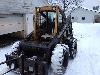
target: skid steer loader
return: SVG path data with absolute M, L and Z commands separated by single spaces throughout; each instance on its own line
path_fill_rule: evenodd
M 13 50 L 14 51 L 10 54 L 6 54 L 6 60 L 11 60 L 11 58 L 15 60 L 7 63 L 8 67 L 15 70 L 19 69 L 19 72 L 24 75 L 43 75 L 48 75 L 48 71 L 49 67 L 51 67 L 54 73 L 62 75 L 64 74 L 63 72 L 63 68 L 68 66 L 68 61 L 69 57 L 74 58 L 76 56 L 77 50 L 77 42 L 75 38 L 73 37 L 72 26 L 71 20 L 71 16 L 66 16 L 63 11 L 58 7 L 60 6 L 44 6 L 42 7 L 36 7 L 35 21 L 34 30 L 27 38 L 21 41 L 18 41 L 14 43 L 12 48 Z M 19 56 L 23 56 L 22 59 L 23 57 L 22 61 L 20 58 L 19 59 L 15 59 L 14 58 L 21 57 Z

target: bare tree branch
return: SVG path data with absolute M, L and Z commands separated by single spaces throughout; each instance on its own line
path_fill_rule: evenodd
M 72 10 L 77 7 L 81 6 L 81 5 L 83 1 L 84 0 L 63 0 L 64 7 L 65 11 L 68 11 L 69 9 L 73 9 Z
M 81 6 L 81 2 L 82 4 L 83 0 L 50 0 L 52 5 L 55 4 L 53 5 L 58 5 L 62 7 L 63 10 L 64 8 L 64 11 L 68 11 L 69 9 L 73 9 L 72 10 L 77 7 Z

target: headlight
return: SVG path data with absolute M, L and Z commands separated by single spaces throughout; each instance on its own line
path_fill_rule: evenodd
M 39 12 L 39 8 L 37 8 L 37 12 Z
M 56 10 L 56 7 L 51 8 L 54 10 Z

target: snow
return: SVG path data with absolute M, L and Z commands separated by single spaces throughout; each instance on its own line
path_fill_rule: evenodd
M 7 55 L 11 54 L 11 52 L 15 51 L 17 48 L 20 42 L 21 41 L 18 41 L 16 42 L 12 45 L 2 48 L 0 48 L 0 62 L 4 62 L 6 60 L 5 55 L 5 54 L 9 54 Z M 9 70 L 9 69 L 6 64 L 2 64 L 4 65 L 0 65 L 0 75 Z M 9 75 L 12 75 L 10 74 L 15 75 L 14 73 L 13 73 L 9 73 Z M 7 75 L 8 75 L 8 74 L 7 73 Z
M 78 40 L 78 51 L 77 55 L 75 59 L 70 61 L 69 64 L 69 65 L 66 71 L 65 75 L 100 75 L 100 48 L 99 44 L 100 38 L 99 39 L 100 35 L 99 33 L 100 29 L 100 25 L 99 23 L 97 24 L 88 23 L 88 24 L 86 23 L 82 24 L 78 23 L 74 23 L 73 26 L 74 31 L 74 35 Z
M 6 54 L 9 52 L 10 52 L 10 50 L 11 46 L 6 46 L 8 47 L 0 48 L 0 62 L 2 62 L 6 60 L 5 55 Z M 4 65 L 0 65 L 0 75 L 7 70 L 7 68 L 6 64 L 2 64 Z
M 78 41 L 78 52 L 76 58 L 74 60 L 70 60 L 68 66 L 66 70 L 66 73 L 63 75 L 100 75 L 100 46 L 99 44 L 100 40 L 99 36 L 100 38 L 100 23 L 95 24 L 97 23 L 92 24 L 94 23 L 83 23 L 85 24 L 77 23 L 73 23 L 73 27 L 74 35 L 77 39 Z M 13 46 L 6 46 L 8 47 L 0 48 L 0 62 L 5 61 L 5 54 L 6 54 L 11 51 L 11 47 Z M 5 72 L 6 69 L 7 71 L 7 66 L 5 65 L 1 65 L 0 68 L 0 75 L 1 75 L 1 73 Z M 11 72 L 7 74 L 5 75 L 16 75 L 15 73 Z M 52 75 L 52 73 L 50 74 Z

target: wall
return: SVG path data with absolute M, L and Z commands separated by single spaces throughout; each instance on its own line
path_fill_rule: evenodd
M 73 21 L 72 22 L 85 23 L 93 23 L 94 21 L 94 16 L 98 13 L 91 11 L 80 8 L 78 8 L 72 12 L 71 15 L 71 16 L 75 18 L 71 20 Z M 82 20 L 82 17 L 85 17 L 85 20 Z
M 100 14 L 94 16 L 95 21 L 93 22 L 98 23 L 100 23 Z
M 4 13 L 2 14 L 6 13 L 4 14 L 15 13 L 33 13 L 33 11 L 36 6 L 41 6 L 49 4 L 47 2 L 47 0 L 0 0 L 0 13 Z
M 25 34 L 28 35 L 34 30 L 33 23 L 33 14 L 25 14 L 25 26 L 26 24 L 25 29 Z
M 6 34 L 10 33 L 24 30 L 24 29 L 23 25 L 24 27 L 23 22 L 23 16 L 19 14 L 13 15 L 14 14 L 10 15 L 0 15 L 0 35 L 5 34 Z
M 6 15 L 4 16 L 9 18 L 0 18 L 0 35 L 10 33 L 24 30 L 24 34 L 25 36 L 29 34 L 34 30 L 33 19 L 33 14 L 35 14 L 35 7 L 39 6 L 43 6 L 48 5 L 47 0 L 0 0 L 0 15 Z M 24 14 L 24 16 L 20 18 L 18 15 L 14 15 L 12 16 L 13 13 L 20 14 Z M 19 24 L 18 26 L 17 22 L 21 22 L 20 26 Z M 14 24 L 11 26 L 10 26 L 11 24 L 10 23 Z M 5 26 L 2 26 L 3 25 Z
M 25 17 L 25 24 L 24 22 L 25 26 L 25 35 L 29 35 L 33 30 L 34 32 L 34 26 L 33 15 L 35 15 L 35 7 L 44 6 L 49 4 L 45 1 L 47 0 L 33 0 L 34 6 L 34 10 L 33 8 L 32 12 L 28 13 L 26 13 L 24 19 Z

